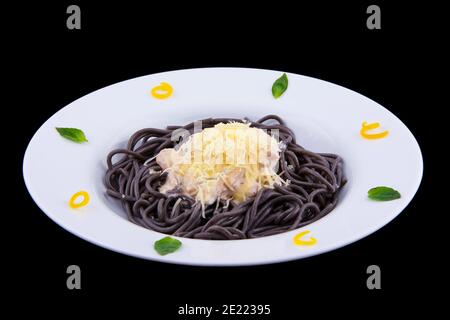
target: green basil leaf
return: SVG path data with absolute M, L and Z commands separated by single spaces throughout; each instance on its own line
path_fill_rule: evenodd
M 75 128 L 62 128 L 56 127 L 56 129 L 61 136 L 65 138 L 73 141 L 79 143 L 86 142 L 88 141 L 85 136 L 85 135 L 82 130 Z
M 284 74 L 274 82 L 272 88 L 272 93 L 274 97 L 274 98 L 278 98 L 287 90 L 288 86 L 288 79 L 286 73 L 282 73 Z
M 373 200 L 380 201 L 388 201 L 397 199 L 401 197 L 400 193 L 397 191 L 389 187 L 382 186 L 378 186 L 378 187 L 373 188 L 368 191 L 368 197 Z
M 182 243 L 178 240 L 168 236 L 165 237 L 159 240 L 154 243 L 154 248 L 160 255 L 164 255 L 175 252 L 177 250 L 181 247 Z

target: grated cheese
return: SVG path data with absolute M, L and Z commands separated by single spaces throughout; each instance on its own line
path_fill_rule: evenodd
M 212 204 L 219 199 L 230 200 L 239 203 L 254 195 L 263 187 L 272 188 L 274 184 L 286 183 L 275 172 L 280 156 L 280 143 L 262 129 L 250 127 L 250 123 L 230 122 L 232 123 L 220 123 L 211 128 L 207 128 L 190 136 L 186 142 L 176 149 L 163 149 L 155 160 L 169 176 L 165 184 L 160 188 L 160 192 L 167 192 L 177 187 L 181 189 L 183 193 L 194 198 L 202 203 L 202 207 Z

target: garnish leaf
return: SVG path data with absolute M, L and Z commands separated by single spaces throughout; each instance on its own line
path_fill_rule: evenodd
M 274 82 L 272 88 L 272 93 L 274 97 L 274 98 L 278 98 L 285 92 L 288 87 L 288 79 L 286 73 L 282 73 L 284 74 Z
M 379 186 L 373 188 L 368 191 L 368 197 L 373 200 L 380 201 L 388 201 L 397 199 L 401 197 L 400 193 L 398 191 L 386 186 Z
M 159 240 L 154 243 L 154 248 L 160 255 L 164 255 L 175 252 L 177 250 L 181 247 L 182 243 L 180 241 L 169 236 L 167 236 Z
M 72 141 L 79 143 L 87 142 L 88 141 L 83 131 L 79 129 L 75 128 L 64 128 L 56 127 L 56 129 L 61 136 Z

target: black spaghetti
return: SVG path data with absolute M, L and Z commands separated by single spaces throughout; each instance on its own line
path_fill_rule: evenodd
M 320 219 L 334 209 L 338 201 L 339 194 L 346 182 L 342 158 L 334 154 L 316 153 L 306 150 L 296 143 L 295 135 L 285 124 L 281 118 L 275 115 L 269 115 L 255 122 L 250 121 L 250 126 L 270 131 L 276 129 L 280 139 L 285 147 L 280 150 L 278 175 L 290 182 L 286 184 L 275 184 L 273 188 L 263 188 L 257 192 L 255 196 L 240 203 L 220 200 L 220 205 L 210 205 L 203 209 L 199 202 L 188 196 L 174 193 L 166 194 L 159 192 L 159 188 L 164 184 L 167 176 L 156 162 L 155 156 L 163 149 L 174 147 L 177 142 L 172 140 L 173 132 L 178 129 L 185 129 L 193 134 L 194 122 L 184 126 L 169 126 L 165 129 L 146 128 L 138 131 L 131 136 L 125 149 L 114 149 L 107 157 L 107 169 L 105 177 L 105 184 L 109 196 L 119 199 L 130 221 L 136 224 L 155 231 L 181 237 L 204 239 L 225 240 L 253 238 L 272 235 L 299 228 Z M 202 121 L 202 126 L 206 128 L 231 121 L 242 122 L 244 120 L 223 118 L 217 119 L 209 118 Z M 112 157 L 123 155 L 120 159 L 114 162 Z

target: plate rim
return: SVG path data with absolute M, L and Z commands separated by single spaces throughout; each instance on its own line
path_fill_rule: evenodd
M 37 206 L 47 217 L 65 230 L 90 243 L 103 248 L 126 255 L 146 260 L 154 261 L 173 264 L 197 266 L 247 266 L 280 263 L 290 261 L 298 260 L 318 255 L 341 248 L 358 241 L 372 234 L 381 229 L 399 216 L 414 199 L 422 184 L 424 167 L 423 154 L 419 144 L 415 136 L 402 120 L 381 104 L 370 98 L 356 91 L 336 83 L 306 75 L 289 72 L 285 73 L 307 78 L 313 81 L 318 81 L 344 89 L 354 94 L 361 96 L 375 104 L 400 122 L 406 129 L 410 136 L 412 142 L 417 149 L 419 158 L 419 170 L 414 188 L 411 198 L 403 202 L 396 213 L 391 215 L 386 219 L 382 220 L 377 224 L 372 224 L 370 229 L 347 241 L 317 250 L 304 253 L 299 257 L 293 257 L 287 256 L 284 258 L 272 259 L 268 259 L 261 261 L 240 261 L 225 263 L 219 263 L 200 261 L 180 261 L 168 259 L 162 256 L 157 255 L 150 257 L 129 252 L 116 248 L 90 237 L 84 235 L 76 230 L 69 228 L 55 219 L 45 211 L 41 204 L 36 198 L 36 194 L 27 176 L 27 163 L 29 160 L 29 153 L 30 147 L 35 140 L 39 131 L 46 125 L 48 121 L 61 112 L 70 105 L 75 104 L 81 99 L 112 86 L 122 84 L 131 80 L 136 80 L 150 76 L 164 75 L 188 71 L 218 70 L 253 71 L 267 71 L 275 73 L 282 73 L 286 71 L 258 68 L 228 67 L 203 67 L 201 68 L 189 68 L 172 70 L 138 76 L 120 81 L 97 89 L 85 94 L 63 106 L 42 123 L 32 136 L 27 145 L 23 157 L 22 170 L 22 174 L 27 191 Z M 256 239 L 241 239 L 239 240 L 221 240 L 221 242 L 234 242 L 239 241 L 258 240 Z M 215 241 L 213 240 L 189 239 L 189 241 Z M 267 238 L 274 236 L 264 237 Z

